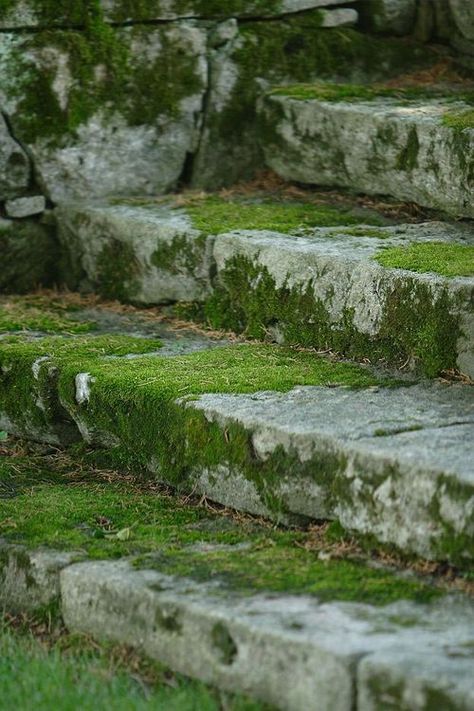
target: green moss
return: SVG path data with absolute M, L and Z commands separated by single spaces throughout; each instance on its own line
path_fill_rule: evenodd
M 194 275 L 198 272 L 202 272 L 202 268 L 205 259 L 206 239 L 206 235 L 199 235 L 196 239 L 191 239 L 185 234 L 173 237 L 172 241 L 168 243 L 160 241 L 156 249 L 151 258 L 151 263 L 158 268 L 166 270 L 173 274 L 183 273 Z
M 392 98 L 402 103 L 437 98 L 441 98 L 446 101 L 474 101 L 474 94 L 472 93 L 432 88 L 424 86 L 420 87 L 392 87 L 381 84 L 350 84 L 317 82 L 310 84 L 303 83 L 294 85 L 274 87 L 268 91 L 268 95 L 285 96 L 299 100 L 319 100 L 333 102 L 345 102 L 372 101 L 382 98 Z
M 420 146 L 416 126 L 412 126 L 409 131 L 406 145 L 402 150 L 398 156 L 396 166 L 398 170 L 405 171 L 411 171 L 418 166 L 418 155 Z
M 25 293 L 41 286 L 50 286 L 54 281 L 58 256 L 58 250 L 54 230 L 44 225 L 33 223 L 20 224 L 16 222 L 5 229 L 0 227 L 0 253 L 2 257 L 2 265 L 0 271 L 0 293 Z
M 234 230 L 270 230 L 283 233 L 290 233 L 298 230 L 337 225 L 351 225 L 360 223 L 360 217 L 351 213 L 349 208 L 344 209 L 331 206 L 300 201 L 278 201 L 270 199 L 226 199 L 215 195 L 202 200 L 196 201 L 185 208 L 195 228 L 206 234 L 215 235 Z M 376 216 L 367 216 L 367 221 L 379 225 L 383 219 Z
M 375 256 L 376 260 L 385 267 L 400 269 L 422 273 L 436 273 L 447 277 L 466 276 L 474 276 L 474 246 L 434 241 L 414 244 L 407 246 L 393 247 L 384 249 Z
M 465 110 L 445 113 L 442 119 L 442 124 L 457 131 L 462 131 L 472 129 L 474 129 L 474 109 Z
M 92 331 L 97 325 L 91 321 L 78 322 L 68 317 L 67 312 L 52 299 L 49 303 L 45 304 L 45 299 L 41 297 L 25 297 L 19 298 L 13 296 L 8 298 L 0 298 L 0 332 L 31 330 L 46 333 L 54 333 L 77 334 Z
M 115 299 L 121 301 L 131 301 L 140 287 L 138 278 L 140 266 L 132 246 L 118 240 L 114 239 L 106 243 L 97 258 L 96 267 L 97 292 L 106 299 Z
M 370 337 L 360 332 L 354 325 L 352 311 L 346 310 L 337 323 L 333 322 L 328 309 L 332 295 L 328 293 L 326 302 L 314 297 L 312 282 L 290 285 L 286 282 L 278 287 L 267 269 L 247 257 L 238 255 L 229 260 L 221 271 L 213 293 L 205 303 L 202 316 L 212 327 L 232 330 L 252 338 L 276 340 L 321 349 L 330 348 L 354 357 L 363 358 L 370 354 L 372 361 L 381 359 L 397 365 L 412 359 L 428 376 L 434 376 L 442 369 L 456 367 L 456 343 L 460 334 L 459 321 L 454 302 L 446 290 L 434 296 L 429 285 L 404 278 L 392 284 L 386 296 L 384 314 L 377 336 Z
M 176 116 L 182 99 L 202 90 L 202 83 L 196 69 L 196 57 L 188 39 L 177 40 L 166 28 L 149 28 L 145 26 L 136 26 L 124 29 L 112 27 L 104 22 L 100 3 L 94 0 L 92 8 L 79 11 L 80 21 L 81 30 L 45 30 L 26 36 L 10 57 L 7 73 L 15 82 L 5 89 L 18 103 L 12 119 L 18 136 L 27 144 L 42 139 L 53 145 L 64 145 L 90 117 L 99 112 L 109 121 L 118 113 L 132 126 L 155 124 L 157 120 Z M 56 62 L 46 63 L 40 59 L 46 47 L 66 57 L 71 76 L 66 105 L 61 102 L 54 88 L 57 67 Z M 140 46 L 142 51 L 131 56 L 131 46 Z M 154 52 L 158 44 L 160 51 Z
M 404 579 L 388 571 L 369 568 L 362 563 L 345 560 L 320 561 L 317 550 L 306 550 L 304 546 L 312 534 L 264 527 L 250 521 L 241 523 L 159 494 L 153 489 L 112 479 L 110 471 L 102 476 L 97 470 L 63 457 L 57 458 L 56 480 L 51 480 L 51 469 L 54 459 L 43 455 L 32 459 L 16 457 L 3 462 L 0 468 L 0 489 L 6 481 L 15 481 L 24 468 L 26 472 L 21 486 L 14 497 L 3 500 L 0 535 L 11 542 L 20 542 L 29 546 L 47 545 L 57 549 L 81 550 L 91 558 L 112 558 L 139 554 L 138 566 L 156 568 L 165 573 L 189 576 L 203 582 L 220 581 L 224 587 L 248 593 L 262 590 L 314 595 L 323 600 L 356 600 L 384 605 L 400 598 L 426 602 L 438 596 L 440 591 L 422 582 Z M 179 619 L 160 617 L 160 625 L 169 630 L 179 631 Z M 230 651 L 225 638 L 216 631 L 223 651 Z M 32 477 L 33 461 L 36 468 L 36 482 L 25 484 Z M 117 535 L 125 530 L 129 531 L 128 537 Z

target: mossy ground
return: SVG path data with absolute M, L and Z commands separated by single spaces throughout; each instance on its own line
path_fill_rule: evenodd
M 297 200 L 280 201 L 263 197 L 259 199 L 239 198 L 228 199 L 218 196 L 210 196 L 205 199 L 192 201 L 185 209 L 191 219 L 194 227 L 207 234 L 215 235 L 234 230 L 269 230 L 286 234 L 311 228 L 344 225 L 357 225 L 361 223 L 361 214 L 355 214 L 351 209 Z M 368 214 L 364 217 L 368 224 L 377 225 L 384 224 L 384 219 L 374 214 Z
M 0 332 L 33 331 L 45 333 L 58 333 L 71 334 L 86 333 L 94 330 L 97 326 L 92 320 L 79 322 L 69 317 L 75 308 L 61 299 L 49 296 L 32 295 L 22 297 L 14 296 L 0 297 Z
M 385 604 L 401 598 L 427 602 L 440 594 L 439 590 L 419 580 L 402 578 L 387 570 L 368 567 L 361 561 L 346 559 L 321 560 L 319 554 L 330 541 L 323 538 L 317 547 L 310 546 L 311 532 L 273 528 L 264 522 L 196 506 L 175 497 L 154 484 L 124 477 L 111 470 L 100 471 L 87 463 L 88 454 L 44 453 L 39 449 L 28 454 L 14 443 L 11 451 L 3 442 L 0 463 L 0 495 L 2 502 L 0 534 L 4 539 L 34 547 L 45 545 L 57 549 L 77 550 L 82 555 L 93 558 L 116 558 L 127 555 L 138 556 L 136 564 L 142 567 L 155 567 L 165 573 L 189 576 L 201 581 L 220 581 L 224 589 L 235 589 L 247 593 L 265 590 L 315 595 L 322 600 L 357 600 L 375 604 Z
M 12 625 L 2 627 L 0 622 L 0 696 L 3 708 L 27 711 L 33 707 L 38 711 L 51 711 L 51 709 L 91 711 L 108 708 L 114 711 L 140 711 L 162 709 L 168 711 L 262 711 L 270 711 L 269 707 L 241 696 L 224 694 L 203 684 L 172 673 L 157 663 L 148 660 L 128 648 L 104 643 L 100 645 L 84 636 L 68 634 L 64 631 L 50 635 L 37 626 L 33 626 L 34 637 L 24 623 L 20 630 Z
M 473 109 L 459 111 L 446 113 L 443 117 L 443 124 L 457 131 L 461 131 L 469 129 L 474 129 L 474 109 Z
M 436 273 L 447 277 L 466 276 L 464 277 L 474 276 L 474 246 L 439 242 L 414 243 L 406 247 L 392 247 L 384 249 L 377 254 L 375 258 L 381 265 L 391 268 L 404 269 L 410 271 L 422 273 Z

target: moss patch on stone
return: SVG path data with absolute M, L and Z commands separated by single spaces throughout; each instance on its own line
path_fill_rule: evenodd
M 0 281 L 0 293 L 25 293 L 41 286 L 48 286 L 53 283 L 56 273 L 58 254 L 58 250 L 53 229 L 45 225 L 30 222 L 23 224 L 0 221 L 0 252 L 1 258 Z
M 472 109 L 445 113 L 442 119 L 442 124 L 457 131 L 471 130 L 474 129 L 474 109 Z
M 285 96 L 299 100 L 318 100 L 332 102 L 345 102 L 372 101 L 382 98 L 392 98 L 402 103 L 407 102 L 438 98 L 448 101 L 474 101 L 474 92 L 451 91 L 444 89 L 437 89 L 424 86 L 416 87 L 392 87 L 381 84 L 353 84 L 317 82 L 310 84 L 302 84 L 274 87 L 269 91 L 267 95 Z
M 436 273 L 447 277 L 466 276 L 464 277 L 474 276 L 474 246 L 442 242 L 424 242 L 405 246 L 385 248 L 376 255 L 375 259 L 385 267 L 400 269 L 422 273 Z
M 243 255 L 236 255 L 230 259 L 221 271 L 213 292 L 201 309 L 201 317 L 214 327 L 230 330 L 261 340 L 269 339 L 310 348 L 332 349 L 352 357 L 365 358 L 369 353 L 372 361 L 383 360 L 395 365 L 411 360 L 427 375 L 432 377 L 444 369 L 456 367 L 456 344 L 460 331 L 455 305 L 446 290 L 434 296 L 429 285 L 404 278 L 392 284 L 387 296 L 383 318 L 377 335 L 372 337 L 360 332 L 353 322 L 353 314 L 348 308 L 337 323 L 333 323 L 326 303 L 315 297 L 311 282 L 290 285 L 286 282 L 277 287 L 274 279 L 266 267 Z
M 78 550 L 90 558 L 116 558 L 127 555 L 140 555 L 137 565 L 157 568 L 162 572 L 192 577 L 200 581 L 219 580 L 224 588 L 245 592 L 268 591 L 315 595 L 321 600 L 354 600 L 376 604 L 387 604 L 401 598 L 427 602 L 438 596 L 440 591 L 420 581 L 403 579 L 389 571 L 367 567 L 364 563 L 347 560 L 319 561 L 317 550 L 304 550 L 310 533 L 268 528 L 250 520 L 242 522 L 198 508 L 162 494 L 151 487 L 139 487 L 105 473 L 68 462 L 70 470 L 61 459 L 60 471 L 51 472 L 47 458 L 22 458 L 17 456 L 4 459 L 0 468 L 0 496 L 2 500 L 2 519 L 0 523 L 0 535 L 8 541 L 23 543 L 30 547 L 44 545 L 59 549 Z
M 192 221 L 193 226 L 206 234 L 215 235 L 234 230 L 269 230 L 286 234 L 315 227 L 343 225 L 359 225 L 362 218 L 351 213 L 350 209 L 295 200 L 291 201 L 278 201 L 270 199 L 227 199 L 217 196 L 210 196 L 202 200 L 196 200 L 185 208 Z M 368 223 L 377 225 L 383 223 L 383 218 L 379 218 L 375 215 L 367 215 L 365 219 Z

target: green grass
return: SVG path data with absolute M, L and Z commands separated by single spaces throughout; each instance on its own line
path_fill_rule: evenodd
M 307 202 L 291 201 L 281 202 L 273 200 L 228 200 L 213 195 L 203 200 L 197 201 L 186 207 L 186 212 L 190 217 L 195 228 L 207 234 L 216 235 L 225 232 L 242 229 L 249 230 L 269 230 L 288 234 L 297 230 L 340 225 L 353 225 L 360 224 L 361 218 L 351 213 L 349 209 L 342 209 L 327 205 L 319 205 Z M 381 224 L 381 218 L 369 214 L 364 220 L 376 225 Z
M 436 273 L 447 277 L 464 276 L 474 276 L 474 246 L 469 245 L 453 244 L 442 242 L 428 242 L 412 244 L 406 247 L 393 247 L 382 250 L 374 257 L 380 264 L 386 267 L 401 269 L 422 273 Z
M 107 709 L 114 711 L 224 711 L 265 711 L 266 706 L 243 697 L 225 696 L 199 682 L 189 680 L 181 676 L 171 674 L 157 664 L 140 658 L 128 650 L 108 645 L 93 644 L 84 638 L 70 636 L 61 638 L 57 643 L 49 648 L 30 635 L 14 633 L 0 628 L 0 704 L 2 709 L 15 709 L 19 711 L 49 711 L 56 709 L 63 711 L 93 711 Z
M 311 540 L 311 533 L 271 528 L 248 519 L 242 522 L 195 506 L 159 492 L 152 484 L 125 481 L 109 471 L 102 474 L 82 461 L 69 457 L 39 455 L 4 457 L 0 467 L 0 496 L 1 502 L 0 537 L 32 547 L 43 545 L 58 549 L 77 550 L 84 556 L 99 559 L 135 555 L 141 567 L 155 567 L 165 573 L 188 576 L 200 581 L 219 580 L 225 589 L 239 590 L 246 594 L 257 591 L 265 591 L 312 594 L 323 600 L 354 600 L 383 605 L 401 598 L 428 601 L 439 595 L 439 591 L 423 582 L 403 579 L 386 570 L 370 568 L 362 562 L 335 559 L 325 561 L 318 558 L 318 551 L 325 548 L 323 540 L 318 548 L 306 550 L 303 546 Z

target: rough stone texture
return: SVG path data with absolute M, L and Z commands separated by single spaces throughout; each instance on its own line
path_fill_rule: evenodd
M 449 644 L 441 653 L 432 653 L 428 650 L 421 654 L 408 650 L 399 650 L 379 653 L 364 658 L 359 666 L 358 683 L 358 707 L 366 711 L 378 711 L 382 708 L 405 709 L 412 711 L 432 711 L 436 709 L 455 709 L 461 711 L 470 711 L 474 706 L 474 685 L 472 681 L 472 672 L 474 657 L 472 644 Z
M 111 66 L 104 65 L 104 51 L 96 37 L 81 33 L 51 32 L 28 34 L 2 33 L 0 37 L 0 101 L 8 113 L 15 132 L 30 151 L 42 189 L 55 201 L 113 194 L 156 194 L 176 187 L 188 154 L 193 153 L 198 141 L 203 97 L 207 81 L 206 30 L 191 21 L 156 27 L 147 26 L 116 28 L 108 39 L 118 56 L 108 60 Z M 123 73 L 123 81 L 114 78 L 116 86 L 110 90 L 112 72 Z
M 448 112 L 468 110 L 469 106 L 461 102 L 445 103 L 434 100 L 401 104 L 391 99 L 379 99 L 368 102 L 328 102 L 317 100 L 299 100 L 289 97 L 272 95 L 265 98 L 260 106 L 261 134 L 267 165 L 286 179 L 310 184 L 343 186 L 371 194 L 386 194 L 433 208 L 441 209 L 456 216 L 474 217 L 472 166 L 474 162 L 474 129 L 456 130 L 442 124 L 442 118 Z
M 158 3 L 141 3 L 131 11 L 130 4 L 124 4 L 115 0 L 100 0 L 100 6 L 107 22 L 148 21 L 173 20 L 187 18 L 215 18 L 224 16 L 247 17 L 275 17 L 317 8 L 344 4 L 344 0 L 271 0 L 261 1 L 232 0 L 222 4 L 211 3 L 209 10 L 204 2 L 189 0 L 162 0 Z M 53 14 L 43 9 L 33 0 L 18 0 L 11 9 L 4 11 L 0 10 L 0 29 L 10 29 L 31 27 L 74 26 L 85 22 L 87 18 L 87 2 L 75 2 L 72 8 L 68 0 L 63 3 L 58 2 L 58 7 Z M 351 0 L 354 5 L 359 0 Z
M 179 300 L 186 301 L 203 299 L 210 291 L 210 260 L 212 248 L 212 240 L 194 229 L 183 210 L 173 210 L 168 206 L 151 203 L 147 206 L 121 205 L 97 205 L 63 204 L 56 212 L 59 228 L 59 238 L 62 246 L 77 274 L 76 281 L 73 276 L 71 286 L 93 289 L 110 298 L 116 297 L 143 303 L 160 303 Z
M 466 277 L 447 278 L 432 274 L 421 274 L 382 267 L 372 257 L 383 247 L 405 245 L 415 242 L 438 241 L 456 242 L 473 245 L 474 236 L 469 228 L 462 230 L 435 222 L 422 224 L 383 228 L 379 232 L 387 236 L 383 240 L 370 236 L 372 228 L 367 228 L 367 236 L 351 236 L 349 228 L 320 228 L 305 236 L 286 236 L 268 232 L 242 231 L 216 236 L 213 254 L 217 269 L 217 281 L 226 289 L 226 271 L 236 258 L 248 260 L 274 280 L 274 290 L 284 286 L 288 289 L 296 288 L 301 293 L 309 293 L 324 310 L 326 318 L 331 327 L 331 338 L 335 338 L 338 331 L 347 329 L 347 314 L 351 314 L 351 324 L 355 332 L 369 337 L 375 345 L 379 339 L 387 338 L 395 344 L 400 338 L 399 330 L 413 308 L 421 308 L 420 304 L 410 306 L 398 325 L 393 323 L 387 328 L 385 320 L 392 306 L 394 296 L 402 291 L 426 290 L 428 297 L 427 310 L 440 299 L 447 298 L 451 315 L 459 320 L 461 334 L 456 344 L 457 365 L 465 373 L 474 376 L 474 321 L 472 309 L 474 286 L 474 279 Z M 272 336 L 280 342 L 285 341 L 285 333 L 290 324 L 275 322 L 274 314 L 266 313 L 265 318 L 271 321 Z M 434 328 L 440 327 L 448 314 L 446 306 L 432 316 Z M 258 287 L 258 282 L 249 280 L 249 292 Z M 291 323 L 303 328 L 303 323 Z
M 411 34 L 413 30 L 416 16 L 417 6 L 416 0 L 366 0 L 361 6 L 361 10 L 364 18 L 368 20 L 370 29 L 375 32 L 388 33 L 395 33 L 401 35 Z
M 35 196 L 31 196 L 7 200 L 5 204 L 5 210 L 9 218 L 24 218 L 43 213 L 46 207 L 46 201 L 43 195 L 37 195 Z
M 427 557 L 442 557 L 442 551 L 461 546 L 461 556 L 474 557 L 474 401 L 468 387 L 413 386 L 394 389 L 372 389 L 360 391 L 314 387 L 298 388 L 287 394 L 263 393 L 252 395 L 206 395 L 187 406 L 201 410 L 208 421 L 218 423 L 221 428 L 237 423 L 250 433 L 253 450 L 261 462 L 283 451 L 293 463 L 286 476 L 272 485 L 271 494 L 283 504 L 283 510 L 317 519 L 337 518 L 345 528 L 364 534 L 374 535 L 380 540 Z M 207 495 L 220 500 L 218 486 L 232 492 L 240 473 L 228 470 L 221 464 L 218 471 L 207 473 L 211 488 L 199 487 Z M 240 501 L 240 507 L 256 512 L 256 502 L 250 497 L 248 502 Z M 219 480 L 216 489 L 212 489 L 212 479 Z M 450 530 L 450 541 L 445 535 Z
M 137 646 L 150 656 L 178 671 L 228 690 L 244 692 L 287 711 L 349 711 L 356 708 L 365 711 L 365 706 L 355 704 L 355 681 L 360 659 L 367 655 L 407 654 L 428 655 L 441 667 L 448 658 L 444 669 L 450 683 L 446 684 L 445 697 L 452 709 L 466 709 L 458 700 L 473 693 L 472 674 L 466 664 L 454 669 L 449 663 L 450 650 L 472 647 L 474 639 L 474 616 L 471 604 L 447 599 L 442 604 L 424 607 L 402 602 L 380 608 L 350 603 L 318 604 L 315 598 L 261 595 L 249 597 L 223 596 L 216 587 L 173 578 L 150 570 L 134 570 L 125 562 L 92 562 L 70 566 L 61 573 L 62 609 L 65 621 L 70 630 Z M 424 682 L 428 692 L 439 689 L 439 680 L 427 677 Z M 381 679 L 382 692 L 391 691 L 390 684 Z M 369 675 L 366 667 L 364 681 Z
M 48 286 L 52 284 L 55 269 L 58 256 L 53 226 L 36 222 L 27 222 L 19 224 L 12 220 L 0 219 L 0 252 L 2 256 L 0 274 L 0 292 L 7 293 L 25 293 L 41 286 Z
M 28 158 L 17 142 L 13 140 L 11 136 L 4 118 L 0 111 L 0 200 L 14 196 L 19 193 L 23 192 L 28 186 L 30 174 L 30 167 Z
M 25 546 L 10 544 L 0 539 L 0 608 L 15 613 L 30 611 L 54 604 L 59 602 L 60 589 L 59 584 L 59 574 L 61 569 L 78 559 L 78 554 L 61 552 L 44 549 L 28 550 Z
M 462 36 L 469 40 L 474 40 L 474 4 L 469 0 L 449 0 L 449 5 L 458 30 Z
M 343 8 L 345 9 L 340 9 L 325 11 L 321 11 L 321 25 L 323 28 L 327 28 L 356 25 L 358 19 L 358 12 L 350 8 Z

